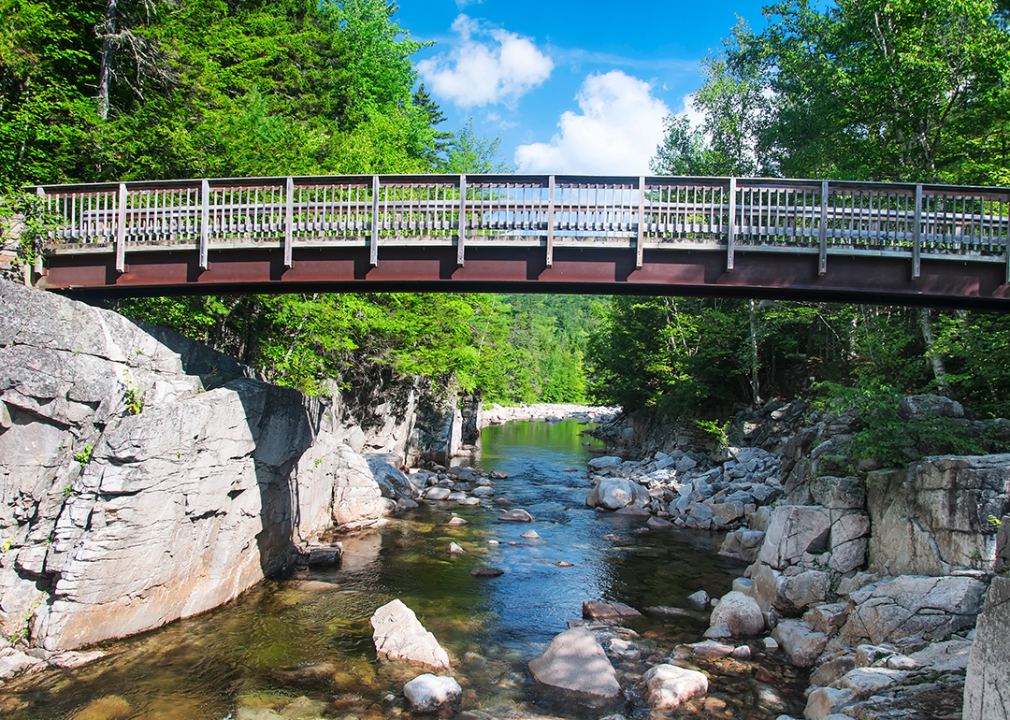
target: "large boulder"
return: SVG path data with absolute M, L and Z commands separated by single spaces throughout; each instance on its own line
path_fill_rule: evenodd
M 811 667 L 826 647 L 828 639 L 825 634 L 815 631 L 802 621 L 796 620 L 784 620 L 778 624 L 773 632 L 772 636 L 786 654 L 793 665 L 804 668 Z
M 963 720 L 1010 720 L 1010 644 L 1006 641 L 1010 633 L 1010 578 L 998 577 L 993 579 L 986 598 L 984 610 L 979 619 L 969 661 L 964 691 Z
M 753 584 L 750 592 L 762 612 L 767 616 L 773 610 L 782 616 L 791 617 L 801 615 L 807 607 L 825 600 L 830 584 L 830 578 L 826 572 L 812 570 L 788 575 L 778 571 L 767 565 L 759 564 L 752 574 Z
M 877 645 L 919 635 L 926 640 L 944 640 L 953 633 L 974 627 L 986 587 L 985 583 L 976 578 L 961 576 L 941 577 L 901 576 L 891 580 L 871 585 L 850 595 L 850 611 L 839 637 L 848 645 L 853 647 L 866 642 Z
M 530 671 L 537 682 L 559 690 L 579 701 L 592 706 L 604 706 L 618 702 L 623 696 L 615 671 L 602 646 L 591 631 L 577 627 L 568 630 L 555 637 L 545 653 L 529 663 Z
M 417 492 L 406 475 L 384 458 L 368 458 L 368 465 L 374 480 L 379 485 L 382 496 L 395 500 L 405 498 L 412 499 Z
M 651 499 L 647 490 L 636 482 L 625 478 L 602 478 L 586 499 L 586 504 L 590 507 L 601 507 L 608 510 L 618 510 L 630 505 L 643 506 L 647 505 Z
M 777 570 L 782 570 L 800 560 L 804 554 L 824 552 L 828 547 L 828 540 L 831 524 L 828 509 L 818 506 L 790 506 L 786 505 L 774 509 L 759 556 L 760 562 Z
M 761 609 L 755 600 L 741 592 L 732 591 L 722 597 L 720 601 L 713 611 L 710 618 L 710 625 L 714 627 L 721 624 L 725 624 L 732 636 L 748 636 L 760 634 L 764 630 L 765 622 Z
M 378 656 L 393 660 L 400 660 L 422 664 L 438 669 L 450 667 L 447 653 L 439 644 L 432 633 L 428 632 L 417 618 L 413 611 L 397 598 L 376 610 L 370 621 L 373 629 L 373 640 Z
M 869 546 L 871 570 L 885 574 L 946 575 L 962 569 L 990 569 L 995 557 L 996 534 L 989 522 L 989 516 L 1000 517 L 1006 509 L 1010 492 L 1010 454 L 960 457 L 952 456 L 930 458 L 904 470 L 883 470 L 870 473 L 868 480 L 868 508 L 874 530 Z

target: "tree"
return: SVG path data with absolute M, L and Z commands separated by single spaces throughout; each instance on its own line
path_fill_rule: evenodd
M 501 135 L 493 139 L 480 137 L 474 132 L 472 117 L 467 124 L 451 136 L 447 144 L 447 156 L 440 166 L 441 171 L 454 174 L 505 173 L 515 172 L 517 166 L 500 157 Z
M 842 0 L 823 9 L 807 0 L 787 0 L 765 10 L 769 26 L 758 35 L 738 26 L 724 54 L 728 79 L 739 84 L 753 83 L 770 105 L 768 114 L 749 124 L 757 139 L 758 153 L 787 176 L 840 177 L 854 179 L 984 182 L 987 169 L 1006 165 L 1004 143 L 1010 99 L 1010 40 L 999 7 L 990 0 Z M 710 78 L 705 89 L 719 90 Z

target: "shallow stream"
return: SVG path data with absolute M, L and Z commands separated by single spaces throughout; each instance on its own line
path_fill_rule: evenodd
M 519 422 L 485 429 L 478 468 L 507 473 L 510 479 L 495 482 L 497 496 L 529 511 L 537 521 L 532 525 L 497 522 L 495 509 L 442 503 L 424 505 L 377 530 L 342 537 L 346 553 L 341 568 L 300 572 L 286 579 L 265 582 L 222 608 L 131 639 L 106 644 L 108 658 L 77 670 L 49 671 L 0 689 L 0 715 L 16 720 L 42 719 L 251 720 L 408 717 L 400 692 L 404 683 L 422 671 L 376 660 L 368 621 L 376 608 L 397 597 L 404 601 L 450 653 L 453 675 L 464 688 L 464 708 L 511 716 L 546 715 L 568 718 L 596 718 L 616 711 L 587 709 L 561 701 L 536 687 L 525 668 L 570 621 L 580 621 L 583 600 L 619 601 L 640 609 L 655 606 L 687 607 L 686 598 L 701 588 L 718 598 L 743 571 L 743 564 L 716 555 L 722 537 L 689 531 L 643 532 L 645 518 L 597 512 L 586 507 L 585 465 L 591 456 L 578 423 Z M 752 663 L 729 660 L 697 664 L 712 677 L 709 697 L 670 716 L 766 720 L 784 712 L 802 714 L 802 679 L 774 658 L 757 655 Z M 701 616 L 649 617 L 626 634 L 644 651 L 638 660 L 614 662 L 630 700 L 621 710 L 630 718 L 649 715 L 635 686 L 647 658 L 662 662 L 678 643 L 697 642 L 708 625 Z M 474 578 L 469 571 L 484 564 L 505 570 L 500 578 Z M 454 513 L 470 522 L 462 527 L 446 525 Z M 449 556 L 449 542 L 460 544 L 467 554 Z M 532 527 L 542 537 L 531 541 L 519 537 Z

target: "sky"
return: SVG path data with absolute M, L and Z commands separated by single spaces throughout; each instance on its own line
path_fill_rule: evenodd
M 649 162 L 662 138 L 666 116 L 689 112 L 690 95 L 702 84 L 701 60 L 720 49 L 740 17 L 754 30 L 763 27 L 761 8 L 771 0 L 709 0 L 705 2 L 592 0 L 577 2 L 511 0 L 400 0 L 400 10 L 394 18 L 413 40 L 434 43 L 412 57 L 420 80 L 448 118 L 439 128 L 454 132 L 473 118 L 475 133 L 488 138 L 502 137 L 501 156 L 526 173 L 622 175 L 649 174 Z

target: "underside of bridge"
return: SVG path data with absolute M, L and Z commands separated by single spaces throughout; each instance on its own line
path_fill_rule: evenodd
M 459 266 L 456 247 L 383 247 L 377 265 L 371 265 L 368 247 L 294 248 L 289 268 L 280 248 L 210 251 L 207 269 L 201 269 L 197 251 L 130 251 L 123 272 L 117 271 L 113 252 L 50 256 L 39 286 L 81 297 L 123 297 L 144 295 L 313 292 L 485 292 L 572 293 L 735 297 L 960 307 L 976 309 L 1010 308 L 1010 292 L 1004 263 L 922 257 L 920 277 L 913 279 L 908 258 L 879 256 L 831 256 L 824 274 L 818 274 L 818 255 L 798 252 L 776 253 L 737 251 L 734 270 L 726 270 L 726 253 L 713 250 L 644 249 L 641 268 L 636 268 L 636 252 L 623 249 L 555 247 L 550 268 L 542 247 L 467 247 L 464 265 Z

